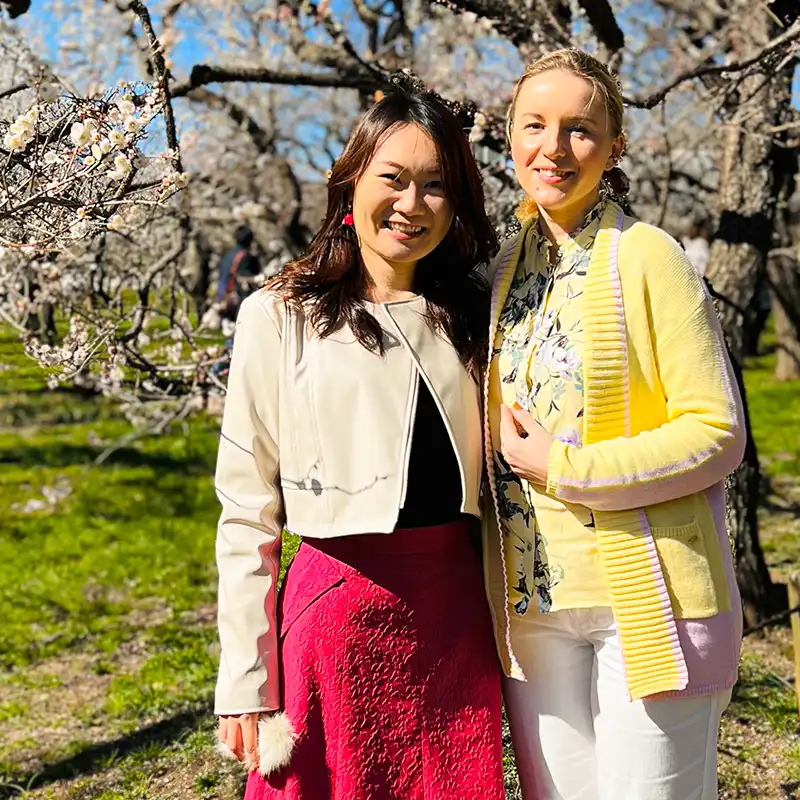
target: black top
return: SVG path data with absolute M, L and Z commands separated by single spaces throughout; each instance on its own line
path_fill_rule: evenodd
M 424 380 L 419 376 L 415 418 L 409 461 L 406 498 L 396 524 L 397 528 L 421 527 L 446 524 L 461 519 L 462 488 L 460 472 L 455 452 L 440 412 Z

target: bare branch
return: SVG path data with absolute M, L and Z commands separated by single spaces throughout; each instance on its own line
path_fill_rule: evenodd
M 626 105 L 637 108 L 651 109 L 660 103 L 672 90 L 689 81 L 706 76 L 731 74 L 744 71 L 761 63 L 766 58 L 800 39 L 800 22 L 796 22 L 790 29 L 770 42 L 750 58 L 741 61 L 724 64 L 706 64 L 680 74 L 659 90 L 644 96 L 624 98 Z
M 11 19 L 18 17 L 26 13 L 29 9 L 31 4 L 31 0 L 2 0 L 0 6 L 6 8 Z
M 174 86 L 171 93 L 172 97 L 183 97 L 196 88 L 209 84 L 238 82 L 328 88 L 346 88 L 370 91 L 381 87 L 380 73 L 363 74 L 359 72 L 341 73 L 311 73 L 284 71 L 278 71 L 263 67 L 245 67 L 237 68 L 205 65 L 201 64 L 193 67 L 188 81 Z
M 29 84 L 23 83 L 19 83 L 8 88 L 0 92 L 0 100 L 14 95 L 26 89 L 30 88 Z
M 597 39 L 606 50 L 606 60 L 610 60 L 614 55 L 625 47 L 624 35 L 618 24 L 612 8 L 607 0 L 579 0 L 579 4 L 584 11 Z
M 171 101 L 170 87 L 162 47 L 155 33 L 149 12 L 141 0 L 130 0 L 130 9 L 139 17 L 151 47 L 151 57 L 155 69 L 158 85 L 163 94 L 164 106 L 163 110 L 168 146 L 173 150 L 175 158 L 175 166 L 178 172 L 183 171 L 173 109 Z
M 453 11 L 470 12 L 491 21 L 498 34 L 506 38 L 517 47 L 523 47 L 531 42 L 537 20 L 532 13 L 520 8 L 518 3 L 513 0 L 429 0 L 433 4 L 440 5 Z

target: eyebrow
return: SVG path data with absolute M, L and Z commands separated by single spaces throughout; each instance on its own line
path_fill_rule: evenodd
M 579 122 L 583 123 L 588 122 L 597 122 L 590 115 L 583 115 L 581 116 L 574 116 L 565 118 L 565 121 L 570 122 Z M 544 120 L 543 116 L 534 112 L 525 112 L 521 114 L 521 118 L 531 117 L 538 120 Z
M 392 161 L 381 161 L 378 163 L 388 166 L 392 167 L 401 171 L 405 171 L 409 168 Z M 434 169 L 425 170 L 428 174 L 440 174 L 441 170 L 439 166 Z

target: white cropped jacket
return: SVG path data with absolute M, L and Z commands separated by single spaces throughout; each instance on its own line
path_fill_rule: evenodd
M 482 458 L 482 431 L 479 386 L 460 361 L 452 344 L 425 323 L 425 299 L 366 305 L 385 330 L 385 355 L 364 349 L 346 326 L 324 340 L 313 332 L 302 310 L 284 303 L 273 291 L 262 290 L 243 301 L 237 322 L 215 481 L 222 508 L 216 547 L 219 576 L 219 631 L 222 650 L 215 705 L 218 715 L 280 709 L 275 596 L 280 565 L 281 534 L 284 528 L 303 536 L 319 538 L 392 531 L 404 501 L 418 382 L 424 379 L 439 408 L 456 453 L 462 480 L 462 512 L 478 516 Z

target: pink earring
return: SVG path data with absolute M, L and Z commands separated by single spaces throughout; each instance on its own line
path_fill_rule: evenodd
M 347 212 L 344 216 L 342 220 L 342 224 L 346 226 L 353 227 L 354 223 L 354 217 L 352 212 Z

